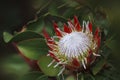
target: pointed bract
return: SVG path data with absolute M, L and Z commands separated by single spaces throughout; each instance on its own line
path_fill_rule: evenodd
M 64 32 L 69 33 L 71 33 L 72 32 L 70 28 L 65 24 L 64 25 Z
M 99 30 L 100 31 L 98 27 L 95 31 L 94 36 L 94 38 L 98 38 L 99 34 Z
M 74 24 L 75 28 L 77 31 L 81 31 L 82 30 L 79 22 L 77 16 L 74 16 Z
M 56 35 L 62 37 L 62 34 L 61 33 L 58 29 L 58 25 L 54 22 L 53 24 L 55 32 L 56 32 Z
M 92 23 L 90 21 L 88 26 L 90 31 L 91 33 L 92 31 Z
M 79 23 L 77 16 L 74 16 L 74 23 L 75 25 Z

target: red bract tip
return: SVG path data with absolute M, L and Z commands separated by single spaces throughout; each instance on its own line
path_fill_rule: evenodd
M 92 31 L 92 23 L 90 22 L 88 26 L 90 31 L 91 33 Z
M 44 27 L 43 32 L 43 34 L 45 38 L 49 44 L 54 44 L 54 42 L 46 31 Z
M 80 24 L 78 23 L 75 27 L 77 31 L 81 31 L 82 30 Z
M 55 32 L 56 32 L 56 35 L 62 37 L 62 35 L 60 31 L 57 29 L 59 29 L 57 24 L 54 22 L 53 24 Z
M 70 28 L 65 24 L 64 25 L 64 31 L 68 33 L 71 33 L 72 32 Z
M 79 22 L 77 16 L 74 16 L 74 24 L 80 23 Z
M 100 30 L 99 29 L 98 27 L 95 31 L 94 36 L 94 38 L 98 38 Z
M 47 32 L 45 28 L 42 30 L 44 37 L 47 38 L 45 39 L 50 38 L 48 33 Z
M 100 47 L 101 39 L 101 37 L 99 35 L 100 29 L 98 27 L 95 31 L 94 36 L 94 38 L 97 42 L 98 47 Z
M 79 22 L 77 16 L 74 16 L 74 22 L 75 26 L 74 24 L 76 30 L 79 31 L 81 31 L 81 27 Z

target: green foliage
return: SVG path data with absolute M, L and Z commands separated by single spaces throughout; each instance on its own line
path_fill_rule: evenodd
M 70 76 L 69 76 L 65 79 L 68 80 L 76 80 L 74 76 L 72 75 Z M 82 80 L 82 79 L 81 78 L 81 80 Z
M 48 80 L 48 77 L 46 76 L 42 73 L 38 71 L 32 71 L 34 72 L 30 72 L 24 75 L 20 80 Z
M 55 68 L 54 69 L 55 63 L 53 64 L 49 67 L 48 66 L 51 62 L 53 59 L 50 57 L 45 56 L 41 56 L 39 60 L 38 59 L 38 64 L 43 73 L 48 76 L 57 76 L 60 71 L 60 67 L 59 66 Z
M 13 37 L 13 35 L 9 34 L 11 33 L 5 32 L 3 34 L 3 38 L 6 43 L 8 43 Z
M 19 42 L 19 41 L 31 39 L 36 38 L 42 38 L 44 37 L 39 34 L 32 31 L 24 31 L 26 32 L 21 32 L 14 35 L 11 34 L 6 32 L 3 33 L 4 37 L 4 40 L 6 43 L 11 42 Z
M 41 55 L 44 55 L 48 53 L 48 49 L 44 39 L 40 39 L 42 38 L 38 39 L 40 38 L 36 39 L 25 40 L 18 43 L 17 46 L 21 53 L 25 56 L 31 59 L 38 60 Z
M 22 57 L 16 54 L 15 54 L 13 55 L 12 55 L 8 57 L 5 57 L 8 59 L 4 60 L 6 59 L 1 59 L 5 62 L 0 63 L 1 67 L 1 72 L 5 73 L 7 73 L 8 77 L 10 75 L 15 77 L 13 78 L 18 78 L 18 79 L 27 73 L 30 69 L 30 67 L 26 64 L 28 63 L 24 62 L 23 58 L 20 58 Z M 4 71 L 5 72 L 3 72 L 3 71 Z
M 37 20 L 32 22 L 27 25 L 27 30 L 29 30 L 39 33 L 41 33 L 43 28 L 45 25 L 43 19 L 44 18 L 38 18 Z
M 92 72 L 95 76 L 99 71 L 100 73 L 101 68 L 102 69 L 106 62 L 104 59 L 100 59 L 99 61 L 95 63 L 95 64 L 92 68 Z

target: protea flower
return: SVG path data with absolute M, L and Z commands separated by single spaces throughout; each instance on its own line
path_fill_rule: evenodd
M 100 45 L 101 38 L 99 32 L 100 32 L 99 28 L 96 29 L 93 36 L 92 27 L 91 21 L 90 23 L 89 21 L 87 22 L 83 21 L 83 26 L 80 25 L 78 20 L 76 16 L 74 16 L 74 22 L 68 21 L 68 25 L 64 24 L 64 29 L 62 30 L 59 29 L 57 24 L 55 22 L 54 24 L 54 28 L 56 35 L 57 36 L 50 37 L 44 30 L 44 35 L 46 39 L 48 45 L 50 49 L 48 55 L 49 56 L 53 58 L 53 60 L 48 66 L 48 67 L 52 65 L 55 61 L 57 63 L 54 67 L 54 68 L 58 66 L 59 65 L 63 67 L 59 74 L 57 75 L 60 75 L 64 70 L 66 68 L 73 70 L 82 69 L 86 69 L 88 65 L 91 65 L 94 61 L 96 57 L 97 56 L 101 56 L 97 53 Z

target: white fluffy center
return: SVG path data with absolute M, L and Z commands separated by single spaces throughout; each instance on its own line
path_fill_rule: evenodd
M 91 47 L 91 40 L 90 39 L 85 33 L 81 32 L 73 32 L 71 33 L 66 35 L 62 38 L 60 40 L 58 45 L 60 53 L 65 55 L 67 57 L 72 58 L 76 57 L 80 55 L 83 55 L 87 50 L 88 52 L 90 45 Z

